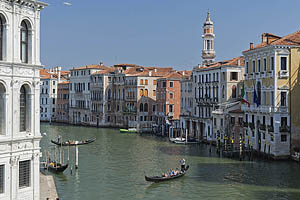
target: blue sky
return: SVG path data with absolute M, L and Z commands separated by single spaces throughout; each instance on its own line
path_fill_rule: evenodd
M 216 60 L 220 61 L 240 56 L 242 51 L 248 48 L 250 42 L 257 44 L 261 40 L 260 35 L 265 32 L 269 32 L 281 36 L 300 30 L 300 1 L 296 0 L 283 1 L 275 0 L 204 0 L 84 0 L 47 0 L 50 5 L 41 11 L 41 59 L 46 68 L 57 66 L 61 66 L 65 69 L 91 64 L 97 64 L 102 61 L 106 66 L 121 63 L 130 63 L 147 66 L 173 67 L 177 69 L 189 69 L 201 62 L 202 38 L 202 26 L 205 20 L 208 8 L 211 13 L 211 18 L 214 23 L 216 39 L 215 40 Z M 73 6 L 64 6 L 63 1 L 71 2 Z

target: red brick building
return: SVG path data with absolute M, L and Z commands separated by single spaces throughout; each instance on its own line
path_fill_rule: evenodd
M 61 122 L 68 123 L 69 119 L 69 81 L 64 81 L 66 82 L 58 83 L 56 107 L 56 116 L 55 118 L 57 122 Z

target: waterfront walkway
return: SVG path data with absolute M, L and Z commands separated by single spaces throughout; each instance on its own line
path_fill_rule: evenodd
M 40 174 L 40 200 L 55 200 L 59 197 L 58 196 L 56 189 L 55 183 L 53 178 L 54 177 L 49 175 L 45 175 L 41 173 Z

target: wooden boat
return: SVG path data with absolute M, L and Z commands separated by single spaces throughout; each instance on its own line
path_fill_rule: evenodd
M 51 141 L 52 143 L 60 146 L 69 146 L 82 145 L 89 144 L 95 141 L 97 139 L 87 139 L 89 140 L 79 141 L 72 141 L 60 142 L 52 140 Z
M 54 172 L 54 173 L 58 173 L 62 172 L 68 168 L 68 164 L 64 165 L 63 165 L 59 163 L 54 162 L 50 162 L 48 165 L 48 170 Z
M 189 168 L 189 166 L 187 166 L 184 172 L 181 172 L 177 175 L 165 177 L 163 176 L 157 176 L 149 177 L 145 176 L 145 180 L 151 182 L 161 182 L 175 179 L 179 178 L 185 175 Z
M 127 129 L 120 129 L 120 133 L 137 133 L 137 129 L 135 128 L 131 128 Z

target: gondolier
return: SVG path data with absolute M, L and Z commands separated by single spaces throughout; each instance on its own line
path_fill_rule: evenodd
M 185 159 L 183 157 L 180 161 L 181 165 L 181 171 L 184 172 L 185 170 Z

